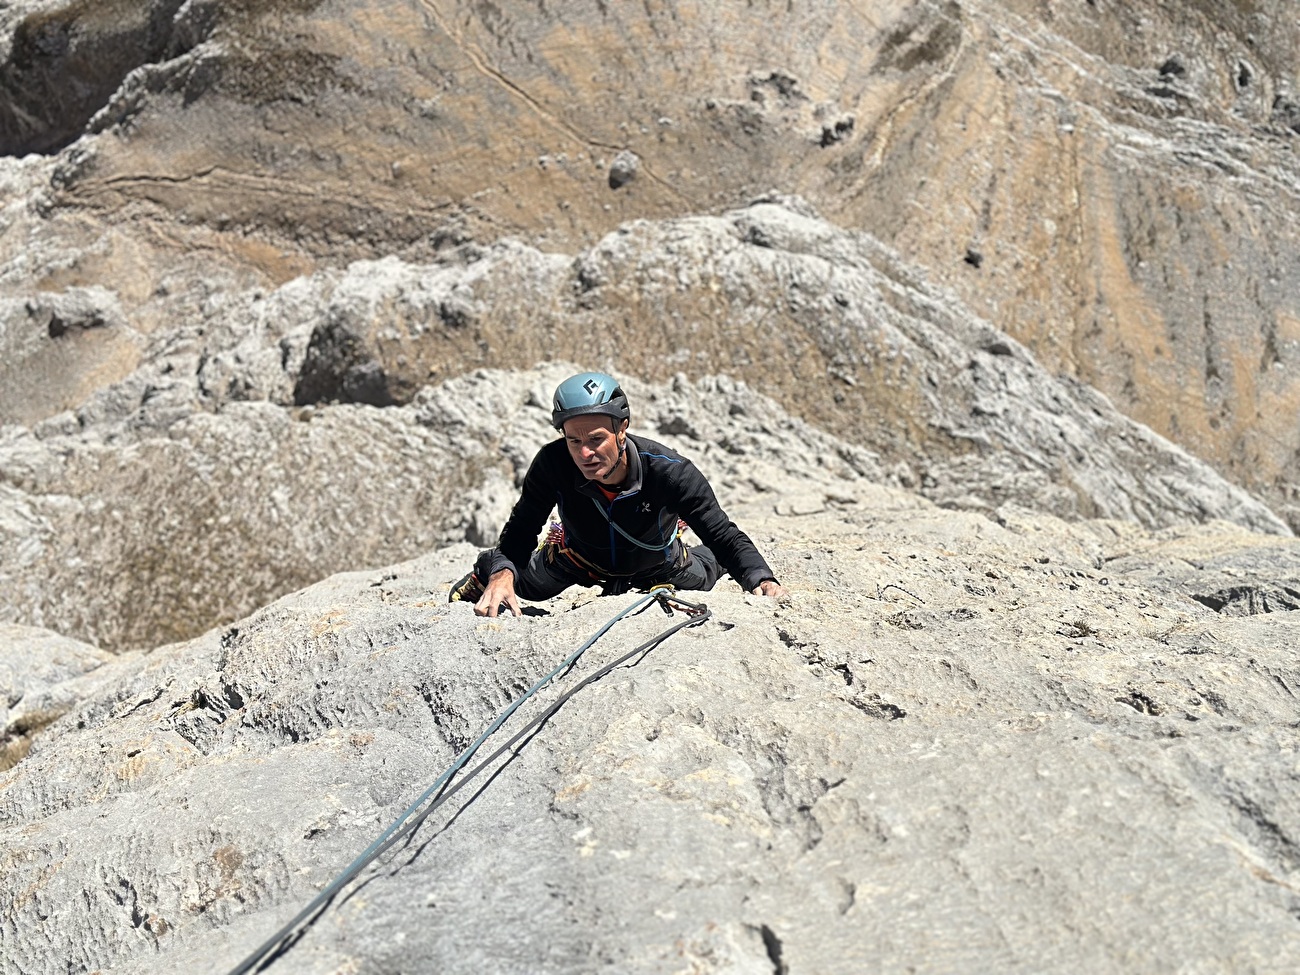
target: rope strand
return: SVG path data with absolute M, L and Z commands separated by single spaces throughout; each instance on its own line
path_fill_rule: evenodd
M 674 587 L 658 586 L 614 616 L 565 660 L 534 684 L 499 715 L 477 739 L 462 752 L 448 769 L 375 840 L 301 911 L 230 971 L 229 975 L 244 975 L 260 963 L 308 918 L 329 903 L 337 893 L 369 864 L 418 827 L 431 813 L 454 795 L 479 773 L 530 732 L 541 725 L 577 692 L 639 654 L 647 652 L 681 629 L 702 623 L 712 616 L 704 604 L 694 604 L 673 597 Z M 582 654 L 619 621 L 644 608 L 657 599 L 670 615 L 673 604 L 689 614 L 689 618 L 674 625 L 585 678 L 558 699 L 540 715 L 454 785 L 446 788 L 451 779 L 468 761 L 482 744 L 526 701 L 558 675 L 572 668 Z M 413 822 L 406 822 L 431 796 L 436 798 Z M 280 955 L 278 951 L 267 960 L 268 964 Z

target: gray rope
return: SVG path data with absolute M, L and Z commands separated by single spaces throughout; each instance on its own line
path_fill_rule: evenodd
M 284 942 L 302 923 L 329 903 L 363 869 L 402 838 L 415 830 L 436 808 L 449 799 L 484 768 L 557 711 L 560 706 L 580 690 L 638 654 L 646 652 L 682 628 L 702 623 L 712 615 L 706 606 L 688 603 L 671 597 L 673 586 L 657 586 L 647 594 L 614 616 L 580 647 L 549 673 L 539 680 L 497 717 L 479 737 L 459 755 L 453 764 L 334 880 L 304 908 L 234 968 L 228 975 L 245 975 L 266 958 L 265 968 L 290 946 Z M 689 618 L 674 625 L 640 646 L 600 669 L 563 695 L 536 719 L 448 790 L 447 784 L 478 748 L 522 704 L 557 675 L 573 666 L 581 655 L 618 621 L 647 606 L 656 599 L 670 616 L 670 602 L 694 612 Z M 437 793 L 436 799 L 414 821 L 407 823 L 413 812 Z M 275 955 L 266 956 L 279 947 Z

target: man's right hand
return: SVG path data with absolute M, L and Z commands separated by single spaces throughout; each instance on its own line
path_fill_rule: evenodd
M 503 569 L 491 575 L 482 597 L 474 604 L 474 611 L 476 615 L 494 618 L 498 616 L 500 606 L 504 603 L 517 618 L 522 615 L 514 587 L 514 573 L 508 569 Z

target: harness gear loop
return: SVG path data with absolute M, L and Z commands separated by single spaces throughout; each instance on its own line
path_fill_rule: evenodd
M 592 562 L 568 546 L 564 525 L 560 522 L 551 522 L 546 534 L 538 546 L 548 564 L 554 564 L 556 557 L 562 554 L 575 567 L 595 582 L 601 583 L 613 578 L 619 578 L 630 574 L 612 572 Z M 637 542 L 640 546 L 649 550 L 667 552 L 672 543 L 681 537 L 688 526 L 684 520 L 679 517 L 676 532 L 665 547 L 650 546 Z M 682 559 L 676 566 L 684 565 L 687 559 L 688 548 L 683 542 L 682 549 Z M 627 534 L 620 528 L 611 522 L 612 526 L 622 534 Z M 602 510 L 596 501 L 598 509 Z

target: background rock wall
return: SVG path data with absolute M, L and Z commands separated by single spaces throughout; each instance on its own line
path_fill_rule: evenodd
M 1095 972 L 1294 971 L 1299 964 L 1300 817 L 1295 759 L 1297 556 L 1295 369 L 1300 328 L 1296 235 L 1298 24 L 1292 0 L 1059 0 L 503 5 L 482 2 L 14 0 L 0 7 L 0 971 L 225 972 L 369 843 L 503 706 L 608 618 L 617 603 L 575 589 L 514 619 L 480 621 L 444 593 L 498 529 L 547 426 L 550 390 L 575 368 L 611 368 L 628 383 L 636 428 L 693 456 L 793 594 L 788 605 L 739 593 L 726 579 L 707 598 L 717 616 L 580 694 L 487 780 L 367 875 L 275 963 L 292 971 Z M 659 628 L 652 610 L 595 650 L 593 660 Z
M 571 260 L 509 242 L 430 266 L 389 258 L 294 282 L 268 295 L 226 293 L 219 313 L 168 334 L 129 376 L 82 407 L 28 428 L 11 425 L 0 443 L 0 619 L 50 628 L 116 650 L 185 639 L 335 571 L 407 557 L 454 540 L 492 545 L 535 450 L 548 439 L 551 391 L 578 366 L 561 364 L 526 372 L 479 371 L 432 386 L 419 384 L 484 356 L 484 344 L 508 345 L 526 359 L 566 350 L 626 377 L 700 366 L 729 348 L 735 377 L 647 386 L 629 380 L 635 429 L 674 444 L 719 478 L 727 500 L 773 489 L 742 475 L 756 453 L 782 456 L 788 469 L 842 470 L 915 489 L 944 505 L 994 514 L 1009 502 L 1070 518 L 1104 516 L 1157 526 L 1225 519 L 1259 531 L 1291 534 L 1272 512 L 1187 453 L 1123 416 L 1087 386 L 1050 376 L 1013 340 L 965 312 L 869 237 L 846 233 L 787 204 L 767 202 L 717 218 L 635 223 Z M 782 374 L 783 398 L 824 425 L 810 427 L 752 389 Z M 621 323 L 645 314 L 667 324 L 652 340 Z M 723 325 L 705 326 L 718 306 L 745 310 Z
M 1297 521 L 1292 506 L 1300 439 L 1295 425 L 1300 278 L 1295 256 L 1298 28 L 1288 2 L 891 2 L 865 9 L 837 3 L 735 7 L 685 3 L 514 8 L 434 1 L 376 5 L 354 0 L 258 4 L 150 3 L 118 19 L 75 2 L 27 2 L 6 8 L 0 26 L 10 43 L 0 100 L 10 152 L 63 145 L 81 125 L 98 134 L 52 160 L 8 164 L 15 197 L 0 233 L 5 285 L 17 297 L 101 285 L 114 290 L 135 333 L 154 336 L 193 316 L 226 282 L 267 289 L 308 271 L 394 254 L 422 262 L 441 248 L 513 235 L 573 254 L 630 220 L 724 211 L 772 188 L 800 194 L 839 225 L 866 230 L 924 268 L 982 316 L 1029 347 L 1047 367 L 1098 387 L 1123 411 L 1190 449 Z M 55 403 L 28 375 L 83 375 L 82 391 L 127 374 L 132 343 L 115 352 L 119 367 L 90 368 L 105 350 L 64 346 L 48 348 L 55 366 L 5 366 L 8 414 L 27 423 L 81 401 L 67 392 Z M 733 348 L 699 338 L 691 375 L 730 371 Z M 40 95 L 56 76 L 105 103 L 95 113 Z M 628 340 L 651 344 L 663 325 L 647 307 L 627 319 Z M 508 343 L 488 344 L 470 356 L 495 368 L 525 365 Z M 773 376 L 759 391 L 776 396 L 790 384 Z M 706 324 L 725 327 L 731 304 Z M 205 295 L 194 277 L 219 284 Z

